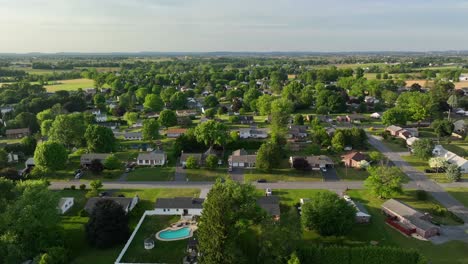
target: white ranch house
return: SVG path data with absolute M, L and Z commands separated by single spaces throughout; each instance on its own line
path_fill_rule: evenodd
M 167 156 L 165 152 L 161 150 L 153 150 L 155 151 L 144 153 L 140 153 L 137 158 L 137 165 L 144 166 L 162 166 L 166 163 L 167 159 Z
M 199 216 L 202 214 L 204 198 L 180 197 L 176 197 L 174 198 L 157 198 L 155 205 L 155 209 L 148 214 L 155 215 L 170 215 L 191 216 Z

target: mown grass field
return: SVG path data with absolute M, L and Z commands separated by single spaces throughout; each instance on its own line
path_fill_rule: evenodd
M 468 188 L 447 188 L 446 190 L 460 202 L 466 206 L 467 208 L 468 206 Z
M 61 90 L 72 91 L 78 90 L 80 88 L 84 89 L 85 88 L 90 88 L 94 87 L 94 81 L 90 79 L 85 79 L 83 78 L 81 79 L 63 80 L 57 81 L 57 84 L 53 84 L 45 85 L 47 92 L 53 92 Z

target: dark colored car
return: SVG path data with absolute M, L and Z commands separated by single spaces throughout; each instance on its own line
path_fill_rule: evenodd
M 261 179 L 257 180 L 257 183 L 265 183 L 268 181 L 265 179 Z
M 100 192 L 99 194 L 99 198 L 100 197 L 108 196 L 108 193 L 106 192 Z

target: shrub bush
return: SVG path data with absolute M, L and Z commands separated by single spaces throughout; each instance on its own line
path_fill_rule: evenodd
M 424 201 L 428 199 L 428 196 L 426 191 L 424 190 L 417 190 L 416 192 L 416 196 L 417 200 Z
M 72 190 L 76 190 L 76 186 L 75 185 L 71 185 L 70 189 Z
M 85 190 L 86 189 L 86 185 L 85 184 L 81 184 L 79 187 L 80 190 Z

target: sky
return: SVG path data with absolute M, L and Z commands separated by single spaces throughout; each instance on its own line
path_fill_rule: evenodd
M 308 0 L 101 0 L 0 0 L 0 53 L 55 52 L 135 52 L 146 51 L 169 52 L 254 51 L 268 52 L 273 51 L 421 51 L 468 50 L 468 0 L 328 0 L 324 1 Z

